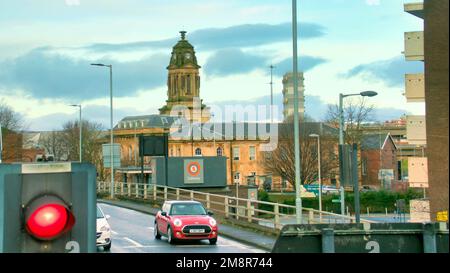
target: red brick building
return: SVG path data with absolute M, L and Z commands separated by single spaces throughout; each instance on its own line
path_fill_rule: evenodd
M 361 142 L 361 185 L 367 185 L 381 189 L 383 188 L 389 190 L 402 191 L 407 189 L 407 183 L 398 181 L 398 172 L 397 147 L 391 135 L 389 134 L 374 134 L 364 135 Z

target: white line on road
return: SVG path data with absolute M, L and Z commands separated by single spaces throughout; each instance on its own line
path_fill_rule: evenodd
M 147 229 L 154 230 L 154 227 L 147 227 Z
M 111 229 L 111 233 L 115 235 L 119 234 L 118 233 L 112 230 Z
M 144 246 L 139 243 L 127 237 L 123 237 L 123 239 L 128 241 L 134 245 L 136 247 L 142 247 Z

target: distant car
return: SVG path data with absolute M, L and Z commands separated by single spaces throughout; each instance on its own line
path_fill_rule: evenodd
M 375 187 L 367 185 L 363 185 L 360 189 L 360 192 L 374 192 L 378 190 Z
M 209 243 L 213 245 L 216 244 L 218 236 L 218 230 L 217 221 L 212 217 L 213 213 L 207 211 L 200 202 L 192 201 L 167 201 L 162 205 L 162 210 L 158 212 L 155 218 L 154 229 L 154 235 L 156 239 L 160 239 L 163 236 L 167 237 L 169 243 L 172 244 L 179 240 L 209 240 Z
M 109 250 L 111 247 L 112 240 L 111 239 L 111 230 L 108 222 L 107 220 L 111 217 L 108 215 L 104 215 L 103 211 L 101 210 L 99 206 L 97 206 L 97 222 L 96 243 L 97 247 L 103 247 L 104 250 Z

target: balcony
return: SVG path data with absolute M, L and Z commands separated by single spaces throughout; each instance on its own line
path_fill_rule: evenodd
M 405 35 L 405 49 L 404 54 L 407 61 L 424 61 L 424 32 L 422 31 L 418 31 L 416 32 L 406 32 Z
M 422 74 L 406 74 L 405 77 L 405 95 L 408 103 L 409 102 L 425 102 L 425 80 L 423 72 Z
M 409 144 L 422 145 L 426 145 L 426 121 L 425 116 L 407 116 L 407 139 L 409 143 Z
M 424 19 L 424 6 L 423 2 L 419 2 L 415 3 L 408 3 L 404 5 L 404 11 L 422 19 Z

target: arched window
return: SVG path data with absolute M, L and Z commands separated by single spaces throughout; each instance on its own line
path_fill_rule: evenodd
M 130 162 L 133 158 L 132 153 L 132 146 L 129 146 L 128 155 Z
M 195 155 L 197 156 L 201 156 L 202 154 L 202 152 L 200 148 L 197 148 L 195 151 Z
M 222 147 L 218 147 L 220 148 L 217 148 L 217 156 L 223 156 L 223 151 Z

